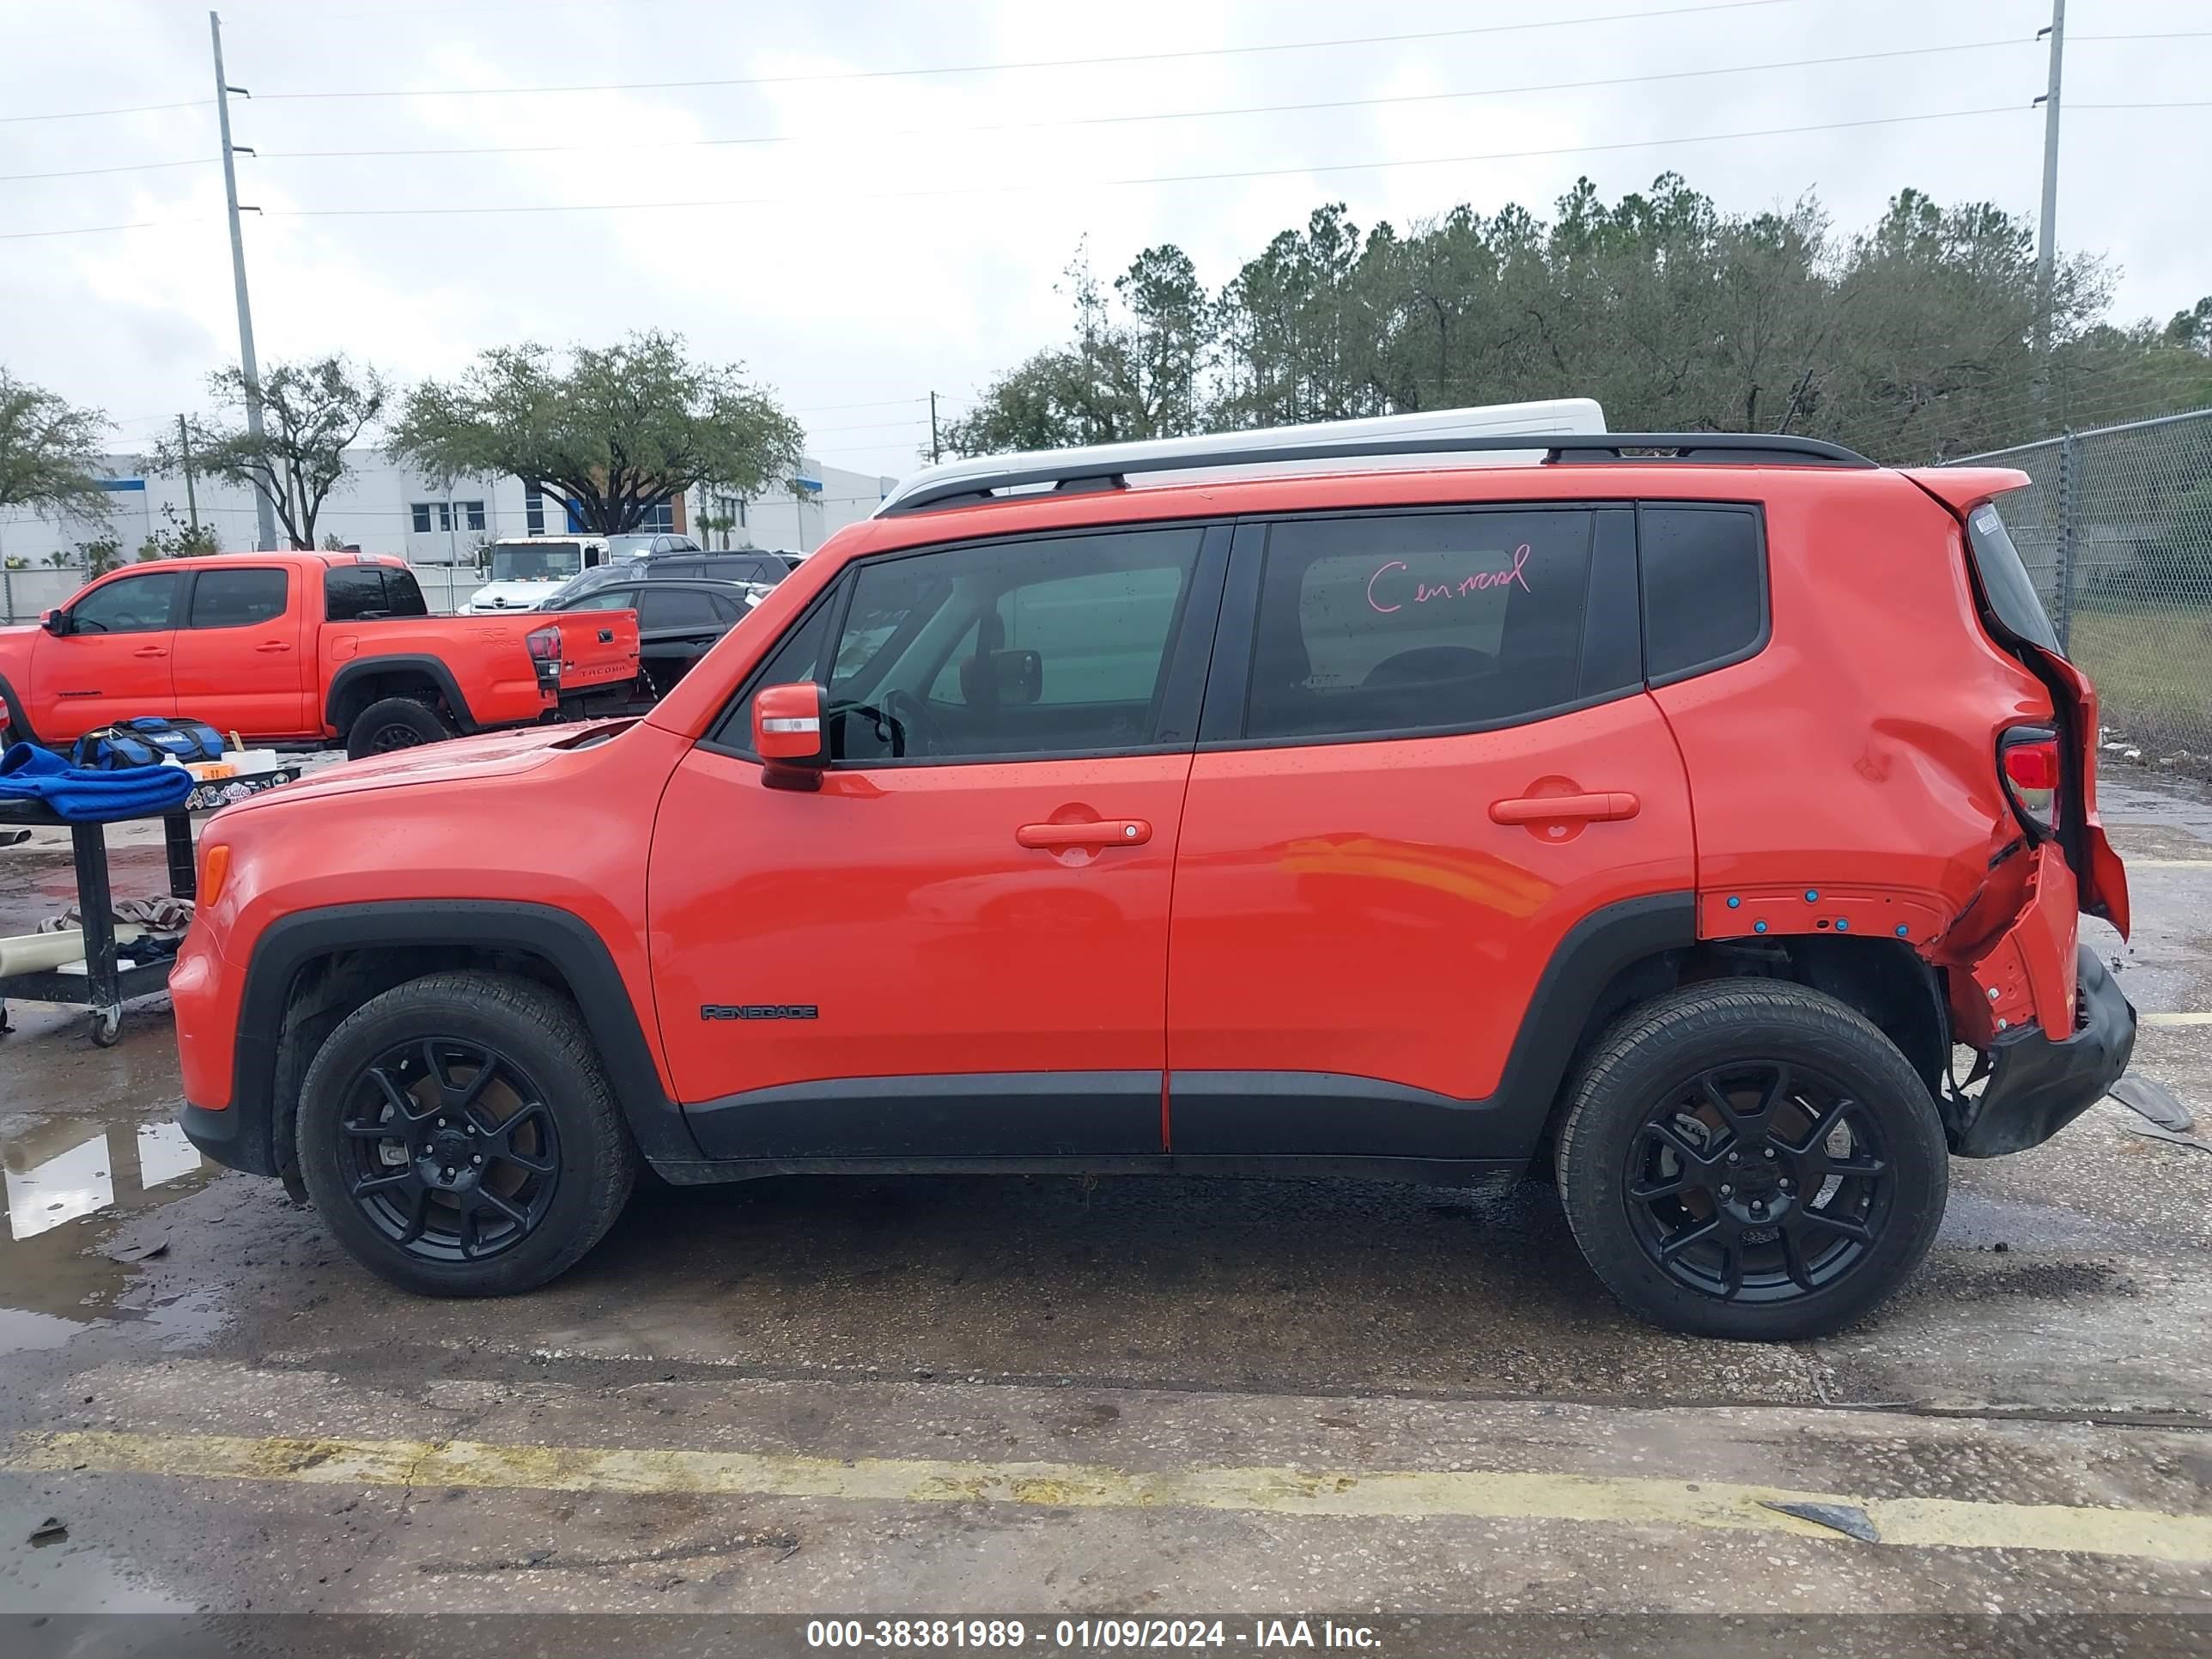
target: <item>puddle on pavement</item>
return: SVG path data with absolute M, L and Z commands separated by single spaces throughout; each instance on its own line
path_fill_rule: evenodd
M 0 1119 L 0 1176 L 4 1176 L 6 1237 L 0 1239 L 0 1354 L 58 1346 L 99 1318 L 137 1315 L 118 1305 L 137 1276 L 137 1267 L 106 1255 L 122 1221 L 157 1209 L 204 1186 L 212 1170 L 173 1121 L 163 1115 L 117 1123 L 78 1115 L 18 1116 Z

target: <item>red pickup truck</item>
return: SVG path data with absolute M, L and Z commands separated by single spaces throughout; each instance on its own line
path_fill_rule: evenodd
M 227 555 L 129 568 L 97 579 L 35 626 L 0 628 L 0 736 L 58 745 L 115 720 L 142 715 L 182 715 L 260 741 L 342 739 L 351 758 L 453 736 L 617 708 L 628 696 L 640 669 L 637 622 L 634 612 L 432 617 L 408 566 L 393 557 L 303 551 Z

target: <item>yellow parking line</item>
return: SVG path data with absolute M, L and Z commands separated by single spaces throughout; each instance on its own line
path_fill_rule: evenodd
M 1917 1498 L 1857 1498 L 1737 1484 L 1526 1472 L 1335 1471 L 1230 1466 L 1139 1472 L 1073 1464 L 823 1457 L 674 1449 L 600 1449 L 457 1442 L 368 1441 L 82 1432 L 26 1437 L 0 1457 L 0 1468 L 362 1486 L 778 1497 L 909 1503 L 958 1502 L 1094 1509 L 1195 1509 L 1304 1516 L 1526 1519 L 1777 1533 L 1844 1542 L 1838 1531 L 1765 1506 L 1771 1503 L 1843 1504 L 1862 1511 L 1885 1546 L 2078 1552 L 2187 1563 L 2212 1563 L 2212 1517 L 2130 1510 Z
M 2173 1012 L 2142 1013 L 2138 1016 L 2139 1024 L 2160 1025 L 2184 1025 L 2212 1024 L 2212 1012 Z
M 2127 870 L 2148 868 L 2166 869 L 2212 869 L 2212 860 L 2195 859 L 2168 859 L 2128 857 L 2124 856 L 2122 861 Z

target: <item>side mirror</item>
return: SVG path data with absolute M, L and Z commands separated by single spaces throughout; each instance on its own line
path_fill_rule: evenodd
M 829 760 L 823 691 L 818 684 L 809 683 L 766 686 L 757 691 L 752 701 L 752 744 L 763 763 L 763 783 L 769 787 L 807 790 L 818 789 Z
M 1034 649 L 1001 649 L 990 653 L 998 706 L 1024 706 L 1038 702 L 1042 694 L 1042 658 Z
M 50 608 L 40 613 L 40 624 L 46 632 L 56 636 L 64 635 L 69 631 L 65 612 L 57 608 Z
M 1000 649 L 987 651 L 963 663 L 960 671 L 962 695 L 969 705 L 976 708 L 1024 706 L 1036 702 L 1042 696 L 1042 678 L 1041 653 L 1032 649 Z

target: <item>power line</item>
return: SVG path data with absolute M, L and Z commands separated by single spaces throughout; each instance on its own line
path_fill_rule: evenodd
M 1023 185 L 994 185 L 857 193 L 855 199 L 880 200 L 927 199 L 997 194 L 1218 181 L 1540 158 L 1684 144 L 1706 143 L 1905 124 L 2021 113 L 2022 106 L 2008 105 L 1972 109 L 1875 118 L 1703 135 L 1444 156 L 1198 173 Z M 372 217 L 598 212 L 795 205 L 814 198 L 757 197 L 657 202 L 513 204 L 483 206 L 271 210 L 270 217 Z M 2076 105 L 2076 109 L 2127 109 L 2133 104 Z
M 909 200 L 1207 182 L 1465 164 L 1660 148 L 2022 113 L 2027 106 L 2008 105 L 1700 135 L 1455 155 L 1044 183 L 995 185 L 856 193 L 855 200 Z M 812 197 L 753 197 L 669 201 L 383 208 L 269 210 L 267 218 L 362 218 L 624 212 L 805 205 Z M 209 223 L 210 216 L 30 231 L 0 232 L 1 241 Z M 2154 111 L 2212 107 L 2212 99 L 2145 102 L 2078 103 L 2069 106 L 2077 112 Z
M 1606 88 L 1948 53 L 2033 46 L 2032 40 L 2008 39 L 1601 78 L 1437 92 L 1050 119 L 884 130 L 870 137 L 940 137 L 1384 106 Z M 827 132 L 661 141 L 623 144 L 570 143 L 262 152 L 259 160 L 283 160 L 650 151 L 679 149 L 771 145 L 849 139 L 849 132 Z
M 137 106 L 112 107 L 29 115 L 0 116 L 0 124 L 79 119 L 201 107 L 211 101 L 209 98 Z
M 358 100 L 438 96 L 504 95 L 789 85 L 1150 63 L 1481 36 L 1588 25 L 1680 17 L 1803 3 L 1800 0 L 1706 0 L 1699 4 L 1582 16 L 1324 40 L 1073 58 L 741 77 L 522 87 L 466 87 L 365 90 L 334 90 L 264 94 L 258 101 L 333 99 Z
M 212 222 L 215 216 L 199 215 L 183 217 L 29 231 L 0 232 L 0 240 L 44 239 L 61 236 L 101 234 L 149 228 L 164 228 Z
M 833 434 L 893 429 L 913 429 L 927 424 L 927 416 L 915 416 L 903 420 L 826 428 L 809 428 L 810 434 L 826 435 Z
M 817 406 L 789 411 L 795 414 L 836 412 L 850 410 L 923 404 L 927 401 L 927 397 L 911 397 L 822 406 Z
M 1591 24 L 1660 19 L 1778 4 L 1799 3 L 1801 0 L 1714 0 L 1714 3 L 1583 17 L 1308 41 L 1084 58 L 722 79 L 577 84 L 544 87 L 467 88 L 263 94 L 258 100 L 522 94 L 773 85 L 1089 66 L 1408 42 Z M 202 99 L 155 104 L 0 116 L 0 125 L 94 118 L 200 107 L 211 100 Z M 2074 35 L 2075 42 L 2140 42 L 2212 38 L 2212 29 Z M 299 154 L 373 154 L 377 152 L 295 152 Z
M 215 165 L 218 157 L 195 157 L 180 160 L 5 175 L 0 175 L 0 183 L 41 180 Z

